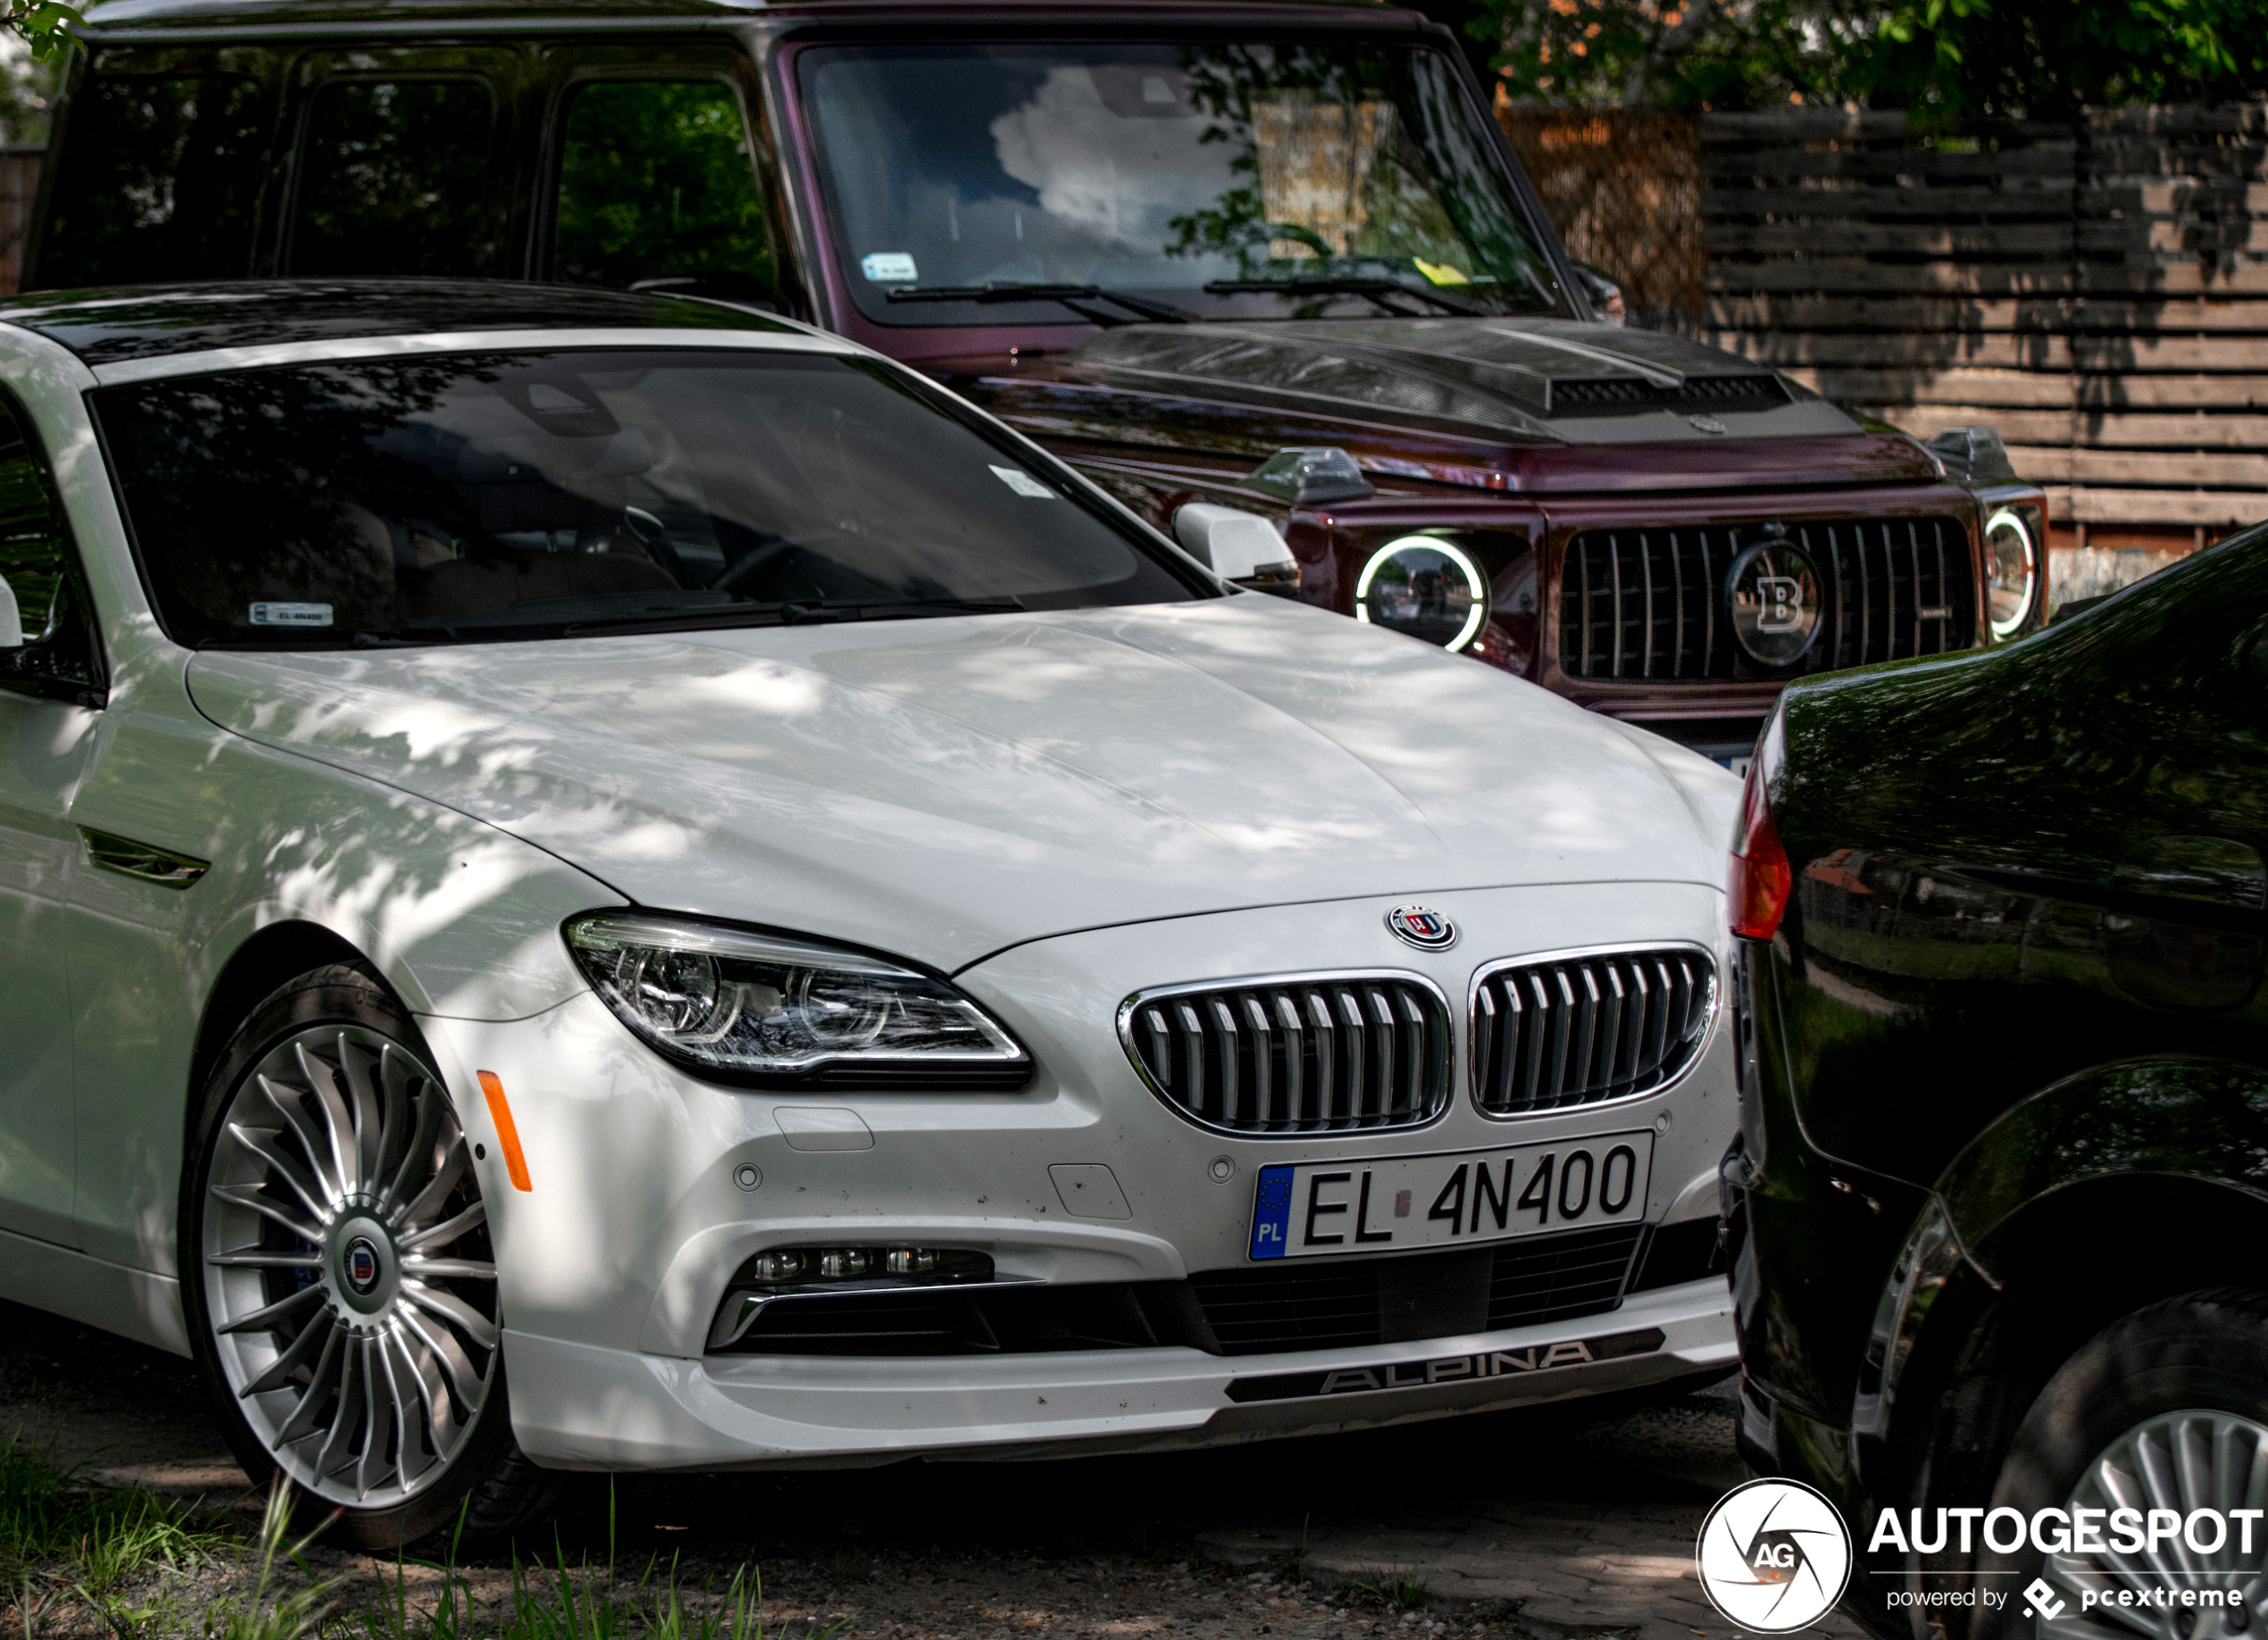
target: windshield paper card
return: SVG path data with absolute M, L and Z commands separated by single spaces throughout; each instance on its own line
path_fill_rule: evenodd
M 911 254 L 897 252 L 877 253 L 866 254 L 861 261 L 862 271 L 868 280 L 878 282 L 913 282 L 918 279 L 916 260 Z
M 334 606 L 329 604 L 283 602 L 262 602 L 250 604 L 249 620 L 251 625 L 313 628 L 330 628 L 334 621 Z
M 1049 487 L 1019 469 L 992 464 L 990 470 L 1017 495 L 1029 498 L 1053 499 L 1055 494 Z
M 1422 1249 L 1492 1242 L 1563 1230 L 1643 1220 L 1655 1134 L 1638 1131 L 1463 1153 L 1263 1166 L 1260 1170 L 1249 1256 L 1255 1260 Z

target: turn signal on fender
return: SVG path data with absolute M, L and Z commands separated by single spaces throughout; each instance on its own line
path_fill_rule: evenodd
M 1781 762 L 1781 718 L 1776 714 L 1765 733 L 1747 775 L 1728 875 L 1728 908 L 1732 933 L 1739 937 L 1769 940 L 1778 932 L 1792 887 L 1792 868 L 1777 830 L 1769 799 L 1768 784 Z

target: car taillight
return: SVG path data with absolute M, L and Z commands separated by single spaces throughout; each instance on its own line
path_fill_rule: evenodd
M 1742 938 L 1771 939 L 1779 928 L 1792 888 L 1792 870 L 1777 830 L 1767 792 L 1767 778 L 1780 760 L 1759 752 L 1747 775 L 1728 878 L 1729 912 L 1732 933 Z

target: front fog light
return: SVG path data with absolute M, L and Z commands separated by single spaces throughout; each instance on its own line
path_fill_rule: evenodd
M 821 1277 L 832 1279 L 859 1277 L 867 1274 L 869 1261 L 867 1253 L 862 1249 L 827 1249 L 819 1253 L 819 1267 Z
M 765 1282 L 780 1282 L 792 1280 L 801 1274 L 804 1267 L 804 1254 L 793 1249 L 760 1253 L 750 1261 L 749 1273 L 758 1280 Z
M 631 912 L 606 912 L 573 919 L 564 931 L 576 962 L 611 1009 L 645 1042 L 690 1069 L 737 1081 L 1010 1090 L 1028 1080 L 1032 1061 L 1013 1037 L 975 1003 L 939 979 L 878 957 L 725 927 Z
M 886 1253 L 886 1264 L 888 1273 L 895 1275 L 925 1274 L 936 1269 L 937 1256 L 932 1250 L 919 1248 L 891 1248 Z

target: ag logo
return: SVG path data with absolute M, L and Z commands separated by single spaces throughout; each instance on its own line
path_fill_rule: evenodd
M 1827 1615 L 1842 1594 L 1852 1568 L 1852 1542 L 1840 1515 L 1823 1495 L 1801 1483 L 1761 1478 L 1734 1489 L 1717 1503 L 1703 1525 L 1696 1552 L 1699 1580 L 1711 1603 L 1733 1624 L 1757 1634 L 1784 1634 L 1808 1628 Z

